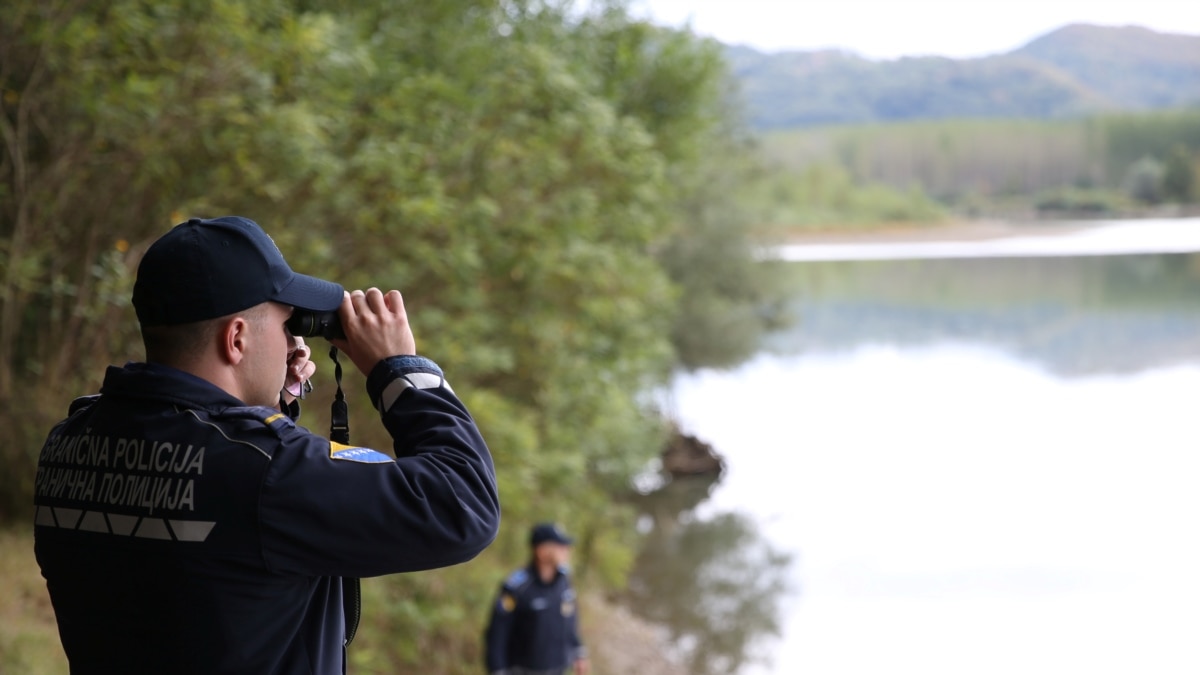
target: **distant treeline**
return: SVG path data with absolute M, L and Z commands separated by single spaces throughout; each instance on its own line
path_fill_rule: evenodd
M 775 177 L 777 204 L 791 203 L 794 211 L 814 202 L 810 187 L 814 182 L 842 183 L 893 195 L 908 195 L 909 203 L 920 204 L 923 196 L 945 208 L 964 211 L 997 209 L 1006 205 L 1035 210 L 1104 214 L 1166 203 L 1187 204 L 1196 200 L 1200 158 L 1200 111 L 1190 110 L 1100 116 L 1076 120 L 948 120 L 822 127 L 767 133 L 762 139 L 763 153 L 782 175 Z

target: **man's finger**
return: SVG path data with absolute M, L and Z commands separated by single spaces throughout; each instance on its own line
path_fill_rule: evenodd
M 366 300 L 371 310 L 376 314 L 384 314 L 388 309 L 382 292 L 378 288 L 372 287 L 366 291 Z
M 402 294 L 397 290 L 390 290 L 384 297 L 385 303 L 392 312 L 399 314 L 404 312 L 404 304 Z

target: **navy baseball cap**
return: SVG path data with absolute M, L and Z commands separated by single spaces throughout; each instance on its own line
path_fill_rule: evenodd
M 252 220 L 235 216 L 226 216 L 210 220 L 192 219 L 177 225 L 152 244 L 139 263 L 132 299 L 140 325 L 151 326 L 186 324 L 224 316 L 270 301 L 314 312 L 334 311 L 342 304 L 343 288 L 338 284 L 293 272 L 272 239 Z
M 534 526 L 531 531 L 530 538 L 531 546 L 535 547 L 542 543 L 551 542 L 565 545 L 569 545 L 573 543 L 573 539 L 567 536 L 563 530 L 556 524 L 552 523 L 542 523 Z

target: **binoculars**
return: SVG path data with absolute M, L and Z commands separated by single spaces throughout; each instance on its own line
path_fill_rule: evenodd
M 336 310 L 325 312 L 313 312 L 302 310 L 297 308 L 286 322 L 286 327 L 293 336 L 308 338 L 309 337 L 322 337 L 328 340 L 335 338 L 344 338 L 345 335 Z

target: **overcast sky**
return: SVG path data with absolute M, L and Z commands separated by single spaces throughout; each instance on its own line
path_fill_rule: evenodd
M 914 55 L 969 57 L 1009 51 L 1061 26 L 1073 23 L 1119 26 L 1137 25 L 1163 32 L 1200 35 L 1200 0 L 732 0 L 630 0 L 634 15 L 672 26 L 690 25 L 697 34 L 713 37 L 727 44 L 744 44 L 767 51 L 843 48 L 867 57 L 883 59 Z

